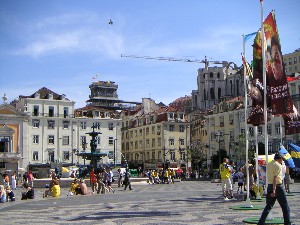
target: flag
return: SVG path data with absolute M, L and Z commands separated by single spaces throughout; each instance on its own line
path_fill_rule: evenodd
M 279 152 L 282 156 L 286 165 L 287 166 L 292 169 L 295 168 L 295 165 L 293 160 L 290 154 L 289 153 L 282 144 L 280 144 L 280 148 Z
M 254 40 L 253 49 L 253 77 L 249 82 L 249 93 L 252 100 L 252 108 L 248 118 L 247 121 L 248 124 L 252 124 L 254 126 L 258 126 L 262 124 L 264 124 L 264 111 L 263 96 L 264 90 L 262 73 L 263 69 L 262 62 L 261 33 L 260 29 L 256 34 L 256 36 Z
M 300 168 L 300 146 L 290 143 L 289 146 L 291 149 L 291 156 L 293 159 L 294 163 L 297 168 Z
M 293 104 L 293 113 L 290 113 L 282 115 L 283 121 L 284 119 L 285 129 L 285 134 L 287 135 L 300 133 L 300 115 L 296 107 Z
M 246 60 L 243 54 L 242 55 L 242 59 L 244 67 L 245 65 L 246 71 L 246 77 L 249 77 L 247 78 L 252 79 L 253 76 L 251 66 L 250 65 Z
M 293 105 L 288 86 L 287 79 L 284 67 L 284 63 L 282 55 L 279 35 L 276 23 L 275 15 L 274 11 L 271 11 L 263 23 L 265 37 L 266 43 L 266 68 L 267 90 L 267 98 L 268 104 L 271 114 L 275 115 L 280 115 L 293 112 Z
M 253 33 L 245 35 L 244 38 L 244 42 L 246 42 L 253 36 L 257 34 L 257 32 L 253 32 Z

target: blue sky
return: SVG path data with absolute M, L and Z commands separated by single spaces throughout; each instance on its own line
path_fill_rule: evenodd
M 110 80 L 119 85 L 118 93 L 119 99 L 131 101 L 140 101 L 145 97 L 150 97 L 157 102 L 168 104 L 177 98 L 191 94 L 192 90 L 197 89 L 196 81 L 198 68 L 203 68 L 204 64 L 127 58 L 119 57 L 123 54 L 143 56 L 185 58 L 202 60 L 206 55 L 210 61 L 231 61 L 241 66 L 242 35 L 257 31 L 261 25 L 261 14 L 259 0 L 212 0 L 208 1 L 192 0 L 181 1 L 177 0 L 152 1 L 148 0 L 95 0 L 83 1 L 75 0 L 71 1 L 53 0 L 49 1 L 31 0 L 1 0 L 0 8 L 0 95 L 6 94 L 9 102 L 21 95 L 29 95 L 44 86 L 60 94 L 65 94 L 71 100 L 76 101 L 76 108 L 84 106 L 90 93 L 89 86 L 97 73 L 99 80 Z M 273 8 L 276 16 L 283 54 L 290 53 L 300 47 L 300 0 L 264 0 L 264 19 Z M 246 57 L 252 58 L 251 41 L 247 42 Z M 107 24 L 111 18 L 114 25 Z

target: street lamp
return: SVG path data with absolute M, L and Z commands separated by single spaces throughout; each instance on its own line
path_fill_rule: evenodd
M 113 141 L 114 147 L 114 167 L 116 167 L 116 141 L 119 139 L 114 139 L 114 143 Z

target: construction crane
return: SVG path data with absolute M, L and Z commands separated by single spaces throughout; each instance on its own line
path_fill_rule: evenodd
M 200 63 L 204 63 L 205 65 L 205 67 L 207 70 L 210 63 L 215 64 L 222 64 L 224 67 L 228 65 L 228 62 L 226 61 L 208 61 L 206 57 L 206 55 L 204 60 L 194 59 L 181 59 L 169 57 L 159 57 L 143 56 L 129 55 L 121 54 L 121 57 L 135 58 L 144 59 L 163 60 L 161 61 L 178 61 L 183 62 Z

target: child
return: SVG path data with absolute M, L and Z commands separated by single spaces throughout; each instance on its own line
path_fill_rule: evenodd
M 240 168 L 238 173 L 235 174 L 234 177 L 237 178 L 238 182 L 238 186 L 237 193 L 239 192 L 240 189 L 240 194 L 244 193 L 242 191 L 242 190 L 244 178 L 244 175 L 242 171 L 242 168 Z
M 11 189 L 10 186 L 8 186 L 6 187 L 7 201 L 15 201 L 15 197 L 14 193 Z

